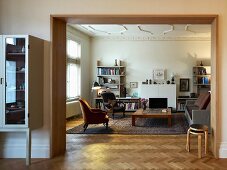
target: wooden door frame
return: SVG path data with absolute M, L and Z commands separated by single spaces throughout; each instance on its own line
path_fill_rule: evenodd
M 211 24 L 212 29 L 211 32 L 211 61 L 212 75 L 211 82 L 212 80 L 211 93 L 211 125 L 212 129 L 211 138 L 211 149 L 215 157 L 218 158 L 218 140 L 220 136 L 220 132 L 219 111 L 219 92 L 218 88 L 219 82 L 219 70 L 216 68 L 219 62 L 218 49 L 218 15 L 51 15 L 51 67 L 52 65 L 51 74 L 51 129 L 50 156 L 52 157 L 64 154 L 66 149 L 66 135 L 65 131 L 66 127 L 65 117 L 66 107 L 66 82 L 66 23 L 79 24 Z

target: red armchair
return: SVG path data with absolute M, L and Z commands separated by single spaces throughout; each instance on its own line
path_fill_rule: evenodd
M 96 124 L 103 123 L 106 128 L 107 129 L 108 129 L 108 125 L 109 119 L 107 114 L 108 113 L 100 109 L 93 108 L 92 109 L 89 105 L 84 99 L 79 99 L 80 104 L 81 106 L 84 122 L 84 130 L 85 132 L 89 124 Z

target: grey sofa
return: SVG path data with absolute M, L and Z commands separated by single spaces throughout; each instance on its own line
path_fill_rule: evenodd
M 192 101 L 190 100 L 186 101 L 185 111 L 185 115 L 187 120 L 189 124 L 189 125 L 194 124 L 203 124 L 208 126 L 210 132 L 210 93 L 208 92 L 206 93 L 200 94 L 200 95 L 196 101 Z

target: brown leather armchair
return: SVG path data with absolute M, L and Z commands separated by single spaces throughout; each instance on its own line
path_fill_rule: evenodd
M 112 113 L 112 116 L 114 120 L 114 113 L 117 112 L 121 112 L 123 113 L 123 117 L 125 117 L 125 104 L 123 102 L 119 101 L 117 101 L 115 96 L 114 93 L 110 92 L 102 92 L 101 95 L 102 96 L 104 109 L 108 110 L 107 111 Z
M 103 123 L 106 128 L 107 129 L 108 129 L 108 125 L 109 119 L 106 111 L 100 110 L 102 109 L 91 108 L 87 102 L 83 99 L 79 99 L 80 104 L 81 106 L 84 122 L 84 131 L 86 130 L 89 124 L 96 124 Z

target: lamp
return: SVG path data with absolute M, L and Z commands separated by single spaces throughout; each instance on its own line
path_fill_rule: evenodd
M 90 101 L 92 107 L 92 102 L 93 98 L 92 100 L 93 96 L 93 90 L 97 90 L 101 88 L 101 87 L 98 82 L 94 81 L 92 85 L 91 92 L 91 101 L 90 99 L 91 103 Z M 96 95 L 95 97 L 97 97 L 97 92 Z
M 94 83 L 93 81 L 92 90 L 97 90 L 101 88 L 101 87 L 98 82 L 95 81 Z

